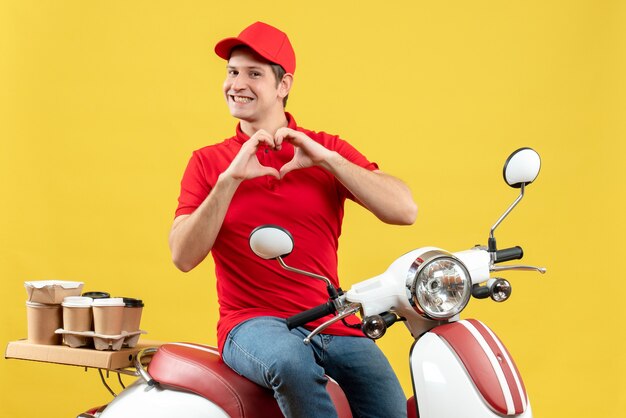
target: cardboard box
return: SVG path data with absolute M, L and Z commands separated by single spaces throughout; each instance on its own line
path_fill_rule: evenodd
M 145 348 L 152 347 L 157 347 L 163 344 L 162 342 L 146 340 L 139 342 L 134 348 L 123 348 L 118 351 L 99 351 L 94 349 L 82 348 L 73 348 L 61 345 L 43 345 L 30 343 L 25 340 L 20 340 L 8 343 L 5 353 L 5 359 L 17 359 L 37 361 L 52 363 L 113 370 L 127 368 L 133 366 L 133 362 L 135 357 L 138 352 Z
M 46 281 L 30 281 L 24 283 L 27 293 L 27 301 L 48 304 L 61 304 L 66 296 L 80 296 L 84 283 L 82 282 L 76 282 L 53 280 L 48 280 Z

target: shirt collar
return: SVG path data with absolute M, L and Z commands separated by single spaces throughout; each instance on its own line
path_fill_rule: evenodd
M 236 133 L 235 140 L 238 142 L 243 143 L 249 139 L 250 137 L 241 130 L 240 122 L 239 124 L 238 122 L 236 129 Z M 297 127 L 295 120 L 291 114 L 287 112 L 285 112 L 285 116 L 287 117 L 288 123 L 288 127 L 295 130 Z

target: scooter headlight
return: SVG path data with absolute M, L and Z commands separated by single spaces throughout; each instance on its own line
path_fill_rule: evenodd
M 464 309 L 468 302 L 471 295 L 471 277 L 463 263 L 451 254 L 440 250 L 433 250 L 425 253 L 414 261 L 409 271 L 407 282 L 407 287 L 412 304 L 417 313 L 429 319 L 440 320 L 448 319 L 456 315 Z

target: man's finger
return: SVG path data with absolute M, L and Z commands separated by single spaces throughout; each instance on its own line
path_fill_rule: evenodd
M 258 135 L 257 139 L 257 143 L 263 143 L 271 147 L 274 147 L 274 138 L 273 138 L 268 134 L 262 133 Z
M 281 167 L 279 175 L 280 175 L 279 179 L 283 179 L 287 174 L 297 168 L 297 167 L 296 163 L 292 160 Z
M 281 179 L 281 175 L 279 172 L 279 171 L 272 167 L 263 166 L 263 168 L 261 171 L 261 176 L 266 175 L 268 175 L 280 180 Z
M 290 140 L 291 143 L 292 141 L 291 140 L 297 139 L 303 134 L 300 132 L 287 127 L 283 127 L 278 129 L 275 135 L 275 139 L 281 142 L 281 143 L 285 140 Z

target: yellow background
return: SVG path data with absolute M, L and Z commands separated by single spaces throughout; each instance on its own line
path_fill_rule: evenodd
M 82 280 L 88 290 L 105 290 L 117 295 L 141 297 L 146 303 L 142 325 L 150 339 L 215 343 L 216 308 L 212 261 L 185 275 L 172 267 L 167 242 L 181 175 L 192 150 L 232 135 L 235 125 L 220 95 L 225 63 L 211 52 L 216 40 L 234 35 L 252 21 L 263 20 L 288 32 L 298 55 L 296 81 L 288 107 L 303 127 L 340 134 L 383 168 L 408 182 L 421 209 L 414 227 L 387 227 L 356 205 L 349 204 L 339 257 L 344 286 L 379 273 L 402 252 L 430 244 L 457 251 L 486 241 L 489 228 L 517 194 L 502 183 L 501 167 L 509 152 L 522 146 L 535 147 L 542 155 L 542 172 L 517 211 L 499 228 L 499 245 L 523 245 L 526 263 L 547 265 L 549 274 L 506 273 L 514 288 L 512 299 L 504 304 L 473 300 L 464 316 L 477 317 L 491 326 L 512 352 L 522 373 L 537 417 L 624 417 L 626 402 L 623 296 L 626 291 L 623 257 L 626 81 L 626 12 L 624 1 L 577 0 L 477 1 L 306 1 L 56 1 L 2 0 L 0 7 L 0 273 L 2 284 L 0 345 L 26 336 L 24 280 Z M 71 416 L 110 400 L 96 373 L 82 368 L 0 359 L 0 417 Z M 399 325 L 380 344 L 392 361 L 407 392 L 411 390 L 406 357 L 412 340 Z

